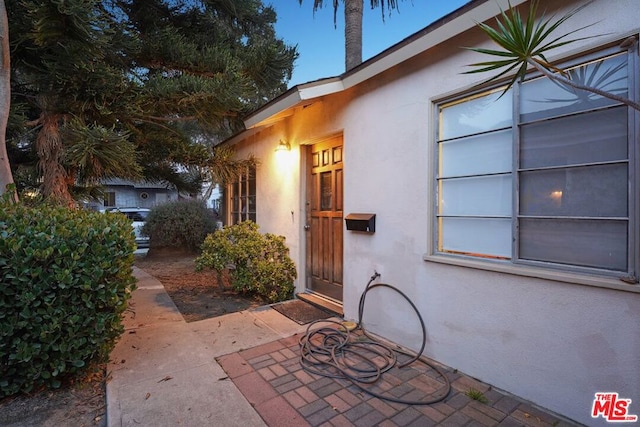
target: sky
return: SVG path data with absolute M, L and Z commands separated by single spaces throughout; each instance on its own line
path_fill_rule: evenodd
M 344 21 L 342 0 L 337 16 L 337 26 L 334 26 L 332 0 L 324 0 L 325 6 L 314 13 L 313 8 L 313 0 L 306 0 L 300 5 L 298 0 L 263 0 L 263 4 L 271 4 L 277 12 L 276 34 L 288 44 L 298 46 L 299 57 L 294 64 L 294 70 L 289 87 L 323 78 L 337 76 L 345 72 L 344 33 Z M 456 9 L 469 1 L 467 0 L 399 0 L 399 10 L 393 10 L 390 15 L 385 7 L 384 23 L 380 8 L 370 9 L 370 0 L 364 0 L 363 35 L 363 61 L 367 60 Z

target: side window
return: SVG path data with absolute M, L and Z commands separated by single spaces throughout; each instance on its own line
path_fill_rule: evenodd
M 103 203 L 104 207 L 115 207 L 116 205 L 116 193 L 114 192 L 105 192 L 104 197 L 104 199 Z
M 235 224 L 246 220 L 250 220 L 256 223 L 256 172 L 255 167 L 250 167 L 242 174 L 238 180 L 228 185 L 226 190 L 228 195 L 226 199 L 228 206 L 228 224 Z
M 555 268 L 594 272 L 635 274 L 638 267 L 634 257 L 636 217 L 631 211 L 637 202 L 638 190 L 633 188 L 637 174 L 632 159 L 637 155 L 632 110 L 624 105 L 597 95 L 558 84 L 545 77 L 535 77 L 521 83 L 505 94 L 501 88 L 442 103 L 438 107 L 436 227 L 435 252 Z M 630 86 L 630 67 L 627 51 L 586 61 L 570 69 L 571 78 L 626 97 Z
M 126 215 L 130 220 L 138 222 L 143 222 L 146 220 L 146 216 L 147 216 L 146 212 L 127 212 Z

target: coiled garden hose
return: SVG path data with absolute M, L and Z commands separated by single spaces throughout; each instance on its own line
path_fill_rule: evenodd
M 341 322 L 330 320 L 320 320 L 310 323 L 305 334 L 300 339 L 300 363 L 305 371 L 321 376 L 338 379 L 347 379 L 363 391 L 375 397 L 392 402 L 410 405 L 428 405 L 443 401 L 449 394 L 452 388 L 448 377 L 437 367 L 421 356 L 426 344 L 426 329 L 423 319 L 414 303 L 402 291 L 391 285 L 372 282 L 380 275 L 376 272 L 371 278 L 360 298 L 358 313 L 358 321 L 354 330 L 362 330 L 362 337 L 356 335 Z M 367 333 L 362 324 L 366 297 L 370 290 L 380 287 L 390 288 L 400 294 L 411 306 L 417 315 L 422 329 L 422 344 L 419 351 L 413 355 L 397 346 L 393 348 L 381 342 Z M 418 400 L 401 399 L 376 390 L 375 383 L 382 378 L 383 374 L 396 366 L 400 369 L 419 361 L 434 370 L 444 381 L 443 391 L 430 399 Z M 407 361 L 398 365 L 398 353 L 412 357 Z M 328 323 L 328 325 L 312 330 L 318 323 Z

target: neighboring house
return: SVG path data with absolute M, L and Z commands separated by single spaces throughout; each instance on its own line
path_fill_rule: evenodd
M 105 197 L 102 205 L 94 206 L 98 209 L 113 207 L 140 207 L 149 208 L 168 201 L 179 199 L 179 194 L 171 184 L 156 182 L 135 182 L 119 179 L 112 179 L 104 182 L 104 187 Z
M 590 418 L 595 392 L 613 392 L 633 401 L 628 412 L 640 415 L 640 236 L 640 146 L 640 113 L 600 98 L 581 99 L 534 74 L 500 98 L 500 84 L 477 89 L 476 85 L 491 74 L 469 75 L 467 65 L 489 59 L 461 47 L 494 47 L 474 23 L 489 21 L 509 4 L 504 0 L 475 0 L 343 75 L 295 86 L 245 119 L 246 130 L 225 142 L 234 146 L 240 158 L 252 153 L 261 161 L 252 184 L 238 187 L 233 221 L 243 216 L 241 200 L 251 201 L 260 231 L 284 235 L 298 269 L 297 292 L 329 305 L 349 319 L 357 318 L 359 297 L 375 271 L 381 274 L 377 281 L 401 288 L 419 309 L 427 328 L 426 356 L 589 426 L 606 421 Z M 637 37 L 640 30 L 639 0 L 544 0 L 539 9 L 558 16 L 585 3 L 590 3 L 558 30 L 564 32 L 594 23 L 576 36 L 603 34 L 556 50 L 549 59 L 567 67 L 587 64 L 584 74 L 604 78 L 608 89 L 640 100 L 640 66 Z M 402 298 L 383 288 L 369 294 L 363 323 L 370 331 L 417 350 L 421 338 L 417 318 Z M 352 214 L 375 214 L 375 232 L 346 230 L 345 219 Z M 290 145 L 290 151 L 274 152 L 280 142 Z M 511 5 L 527 7 L 529 1 L 511 0 Z M 637 42 L 623 44 L 631 35 Z

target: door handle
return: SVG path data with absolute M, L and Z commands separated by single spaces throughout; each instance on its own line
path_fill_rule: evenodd
M 304 229 L 307 231 L 310 230 L 311 226 L 310 228 L 310 225 L 306 224 L 308 225 L 304 225 Z

